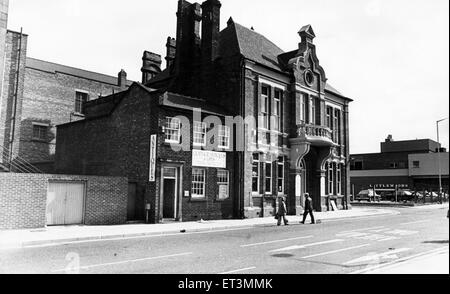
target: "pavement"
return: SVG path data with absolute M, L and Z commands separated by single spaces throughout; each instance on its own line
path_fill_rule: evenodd
M 384 275 L 391 274 L 389 275 L 406 274 L 419 274 L 424 275 L 449 274 L 449 246 L 445 248 L 437 249 L 432 252 L 428 252 L 423 254 L 418 254 L 415 256 L 401 259 L 386 265 L 375 266 L 352 274 L 369 274 Z
M 114 239 L 159 235 L 165 235 L 206 231 L 223 230 L 246 227 L 274 225 L 277 221 L 272 217 L 261 218 L 238 220 L 222 220 L 208 221 L 186 222 L 172 222 L 160 224 L 136 224 L 109 226 L 62 226 L 48 227 L 40 229 L 16 230 L 8 230 L 0 231 L 0 249 L 9 249 L 43 245 L 50 244 L 58 244 L 68 242 Z M 399 214 L 399 213 L 393 210 L 374 208 L 364 208 L 358 207 L 351 210 L 344 210 L 332 212 L 315 212 L 315 216 L 318 222 L 334 221 L 341 219 L 355 218 Z M 287 216 L 288 220 L 293 223 L 297 223 L 302 220 L 300 216 Z

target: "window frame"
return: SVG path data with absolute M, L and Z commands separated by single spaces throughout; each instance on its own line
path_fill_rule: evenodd
M 89 94 L 90 93 L 78 90 L 76 91 L 75 92 L 75 102 L 74 113 L 84 115 L 85 113 L 85 102 L 86 104 L 89 100 L 90 99 Z M 80 98 L 80 94 L 81 96 L 81 101 Z M 79 106 L 79 110 L 78 108 Z
M 283 131 L 282 120 L 282 112 L 283 90 L 276 88 L 274 88 L 274 99 L 273 106 L 274 104 L 273 111 L 273 115 L 275 118 L 274 122 L 275 124 L 272 129 L 275 131 L 281 132 Z M 277 98 L 277 94 L 279 95 Z
M 230 148 L 231 134 L 231 130 L 229 126 L 224 125 L 220 125 L 219 127 L 218 134 L 218 148 L 224 149 L 228 149 Z M 223 141 L 224 143 L 226 139 L 226 145 L 222 145 Z
M 253 153 L 252 156 L 252 194 L 261 194 L 260 191 L 261 191 L 260 186 L 260 182 L 261 162 L 261 157 L 260 153 Z M 257 187 L 257 191 L 254 191 L 253 187 L 255 178 L 256 178 Z M 257 172 L 255 177 L 254 172 L 254 171 L 255 165 L 256 163 L 256 170 Z M 255 156 L 256 154 L 256 158 Z
M 280 157 L 278 158 L 277 167 L 277 191 L 278 195 L 284 195 L 285 191 L 285 159 L 284 157 Z M 281 181 L 281 185 L 282 189 L 281 191 L 279 190 L 280 186 L 280 179 Z M 280 166 L 281 168 L 281 172 L 282 174 L 280 178 Z
M 205 199 L 206 197 L 206 169 L 200 168 L 192 168 L 191 181 L 191 198 L 194 199 Z M 196 171 L 201 171 L 201 175 L 199 176 L 203 177 L 203 181 L 198 180 L 194 177 L 199 175 L 195 175 Z M 202 190 L 204 194 L 200 194 L 194 193 L 194 191 L 199 192 L 197 191 Z M 201 186 L 196 186 L 196 185 L 200 185 Z
M 207 141 L 207 127 L 206 123 L 202 122 L 194 121 L 193 126 L 193 146 L 200 147 L 206 147 Z M 196 135 L 200 134 L 200 136 L 203 136 L 203 142 L 199 143 L 200 142 L 196 142 Z M 199 124 L 200 126 L 201 131 L 199 133 L 197 126 L 198 127 Z M 197 127 L 197 131 L 196 130 Z
M 266 159 L 265 166 L 265 172 L 264 176 L 265 180 L 264 182 L 265 188 L 264 186 L 264 191 L 266 195 L 272 195 L 273 193 L 273 164 L 271 161 L 267 161 Z M 267 184 L 269 180 L 270 186 L 270 191 L 267 191 Z M 268 175 L 268 170 L 270 173 L 270 178 Z M 269 165 L 269 169 L 268 167 Z
M 219 193 L 218 197 L 218 198 L 219 201 L 223 201 L 229 199 L 230 197 L 230 174 L 229 170 L 222 169 L 218 169 L 217 172 L 217 182 L 219 189 L 219 191 L 220 192 L 220 187 L 223 186 L 227 186 L 227 197 L 225 198 L 220 198 L 220 193 Z M 225 173 L 227 181 L 226 182 L 222 181 L 224 178 L 219 175 L 219 173 Z
M 259 128 L 266 130 L 270 130 L 270 95 L 271 87 L 267 85 L 262 85 L 261 90 L 261 105 L 264 105 L 264 109 L 262 108 L 261 107 L 262 121 L 263 125 Z M 263 94 L 265 88 L 266 90 L 267 88 L 267 95 Z
M 36 123 L 32 123 L 32 140 L 44 142 L 48 140 L 48 137 L 49 125 L 42 124 Z M 36 132 L 35 133 L 36 128 L 38 131 L 38 136 L 35 136 Z M 44 130 L 44 132 L 43 133 L 40 131 Z M 42 133 L 44 135 L 41 137 Z
M 165 143 L 174 144 L 180 144 L 181 140 L 181 120 L 178 118 L 174 117 L 170 117 L 166 116 L 164 126 L 164 139 Z M 168 139 L 168 131 L 174 131 L 178 132 L 178 140 Z M 178 122 L 178 129 L 172 128 L 173 124 L 173 120 L 177 120 Z M 170 124 L 169 122 L 170 119 Z

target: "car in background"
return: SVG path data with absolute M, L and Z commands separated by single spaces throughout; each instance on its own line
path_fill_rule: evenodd
M 381 200 L 381 195 L 380 195 L 373 191 L 375 190 L 362 190 L 356 195 L 354 200 L 357 201 L 362 202 L 360 201 L 376 202 L 380 202 Z

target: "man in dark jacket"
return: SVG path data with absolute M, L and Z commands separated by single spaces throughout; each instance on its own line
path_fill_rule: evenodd
M 313 208 L 312 199 L 309 195 L 309 193 L 305 193 L 305 211 L 303 217 L 303 221 L 300 223 L 304 224 L 306 220 L 308 213 L 311 217 L 311 224 L 315 224 L 315 221 L 313 212 Z
M 282 218 L 283 220 L 285 225 L 288 225 L 288 221 L 286 217 L 287 211 L 287 210 L 284 197 L 281 197 L 279 202 L 278 213 L 278 221 L 277 225 L 280 226 L 281 224 Z

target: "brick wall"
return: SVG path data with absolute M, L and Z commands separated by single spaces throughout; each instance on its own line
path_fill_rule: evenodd
M 23 158 L 31 162 L 38 162 L 53 161 L 54 159 L 56 140 L 56 126 L 65 123 L 82 119 L 83 117 L 72 115 L 75 111 L 75 96 L 77 91 L 88 93 L 90 100 L 96 99 L 100 96 L 106 96 L 121 90 L 118 86 L 67 74 L 59 72 L 49 72 L 29 67 L 27 67 L 25 73 L 21 132 L 20 151 L 19 155 Z M 33 139 L 33 123 L 42 123 L 48 125 L 48 135 L 46 139 L 42 141 Z
M 32 174 L 0 173 L 0 229 L 22 229 L 41 228 L 46 226 L 46 206 L 48 185 L 49 181 L 81 181 L 86 183 L 85 213 L 84 222 L 85 225 L 105 225 L 122 224 L 126 222 L 127 210 L 127 188 L 128 181 L 126 178 L 110 177 L 96 177 L 65 175 Z

